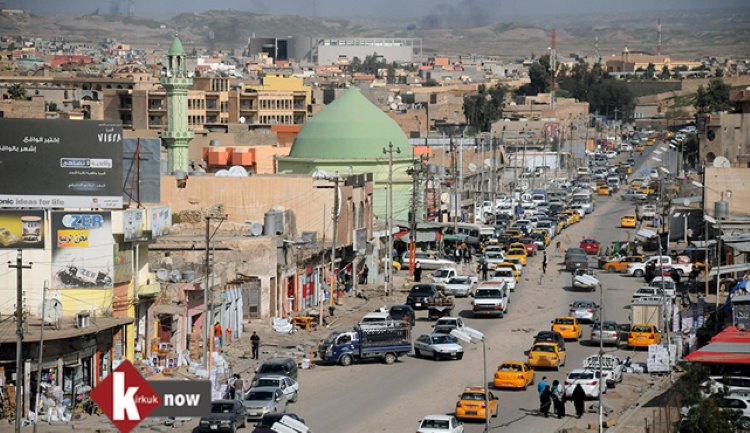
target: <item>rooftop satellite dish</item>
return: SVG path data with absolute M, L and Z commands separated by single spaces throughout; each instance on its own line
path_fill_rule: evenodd
M 713 163 L 713 167 L 718 168 L 728 168 L 732 167 L 730 162 L 727 158 L 722 156 L 719 156 L 714 159 Z
M 484 164 L 483 164 L 485 168 L 491 168 L 492 164 L 492 160 L 488 158 L 483 161 Z
M 231 177 L 245 177 L 249 176 L 247 171 L 244 167 L 240 166 L 232 166 L 228 171 L 228 175 Z
M 258 222 L 253 222 L 251 228 L 251 232 L 252 236 L 258 236 L 262 235 L 263 231 L 263 224 L 262 224 Z
M 214 175 L 217 177 L 228 177 L 230 176 L 229 171 L 225 169 L 220 169 L 222 170 L 218 170 Z
M 398 109 L 398 105 L 395 103 L 391 103 L 390 106 L 391 109 L 394 110 L 394 111 Z
M 156 272 L 157 280 L 162 281 L 167 281 L 169 276 L 169 270 L 167 269 L 161 268 L 163 269 L 158 269 Z
M 40 302 L 39 309 L 39 316 L 42 317 L 42 310 L 44 307 L 44 323 L 57 326 L 59 322 L 62 317 L 62 306 L 61 302 L 57 299 L 48 299 L 44 301 L 44 305 Z
M 444 204 L 448 204 L 450 200 L 450 196 L 449 193 L 442 193 L 440 197 L 441 203 Z
M 472 173 L 476 172 L 477 168 L 476 164 L 472 163 L 470 163 L 468 164 L 468 168 Z
M 242 115 L 239 120 L 241 124 L 245 124 L 247 119 L 243 116 Z
M 169 274 L 169 281 L 173 283 L 179 282 L 182 276 L 182 273 L 178 270 L 172 270 Z

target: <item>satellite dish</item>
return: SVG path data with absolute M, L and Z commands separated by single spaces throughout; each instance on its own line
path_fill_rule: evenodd
M 228 175 L 231 177 L 245 177 L 249 176 L 247 171 L 244 167 L 240 166 L 232 166 L 228 171 Z
M 222 170 L 218 170 L 215 174 L 216 177 L 228 177 L 230 176 L 229 171 L 225 169 L 220 169 Z
M 472 173 L 476 172 L 477 168 L 476 164 L 472 163 L 470 163 L 468 164 L 468 168 Z
M 169 281 L 173 283 L 175 283 L 179 282 L 182 276 L 182 273 L 178 270 L 174 270 L 169 273 Z
M 450 200 L 450 196 L 449 193 L 442 193 L 440 197 L 441 203 L 444 204 L 448 204 Z
M 732 167 L 730 162 L 727 158 L 722 156 L 719 156 L 714 159 L 713 163 L 713 167 L 718 168 L 728 168 Z
M 168 269 L 167 269 L 161 268 L 163 269 L 158 269 L 156 272 L 157 280 L 162 281 L 167 281 L 169 276 L 169 272 Z
M 488 158 L 483 161 L 483 164 L 485 168 L 491 168 L 492 164 L 492 160 Z
M 242 115 L 239 120 L 241 124 L 245 124 L 247 119 L 243 116 Z
M 263 224 L 262 224 L 258 222 L 253 222 L 251 228 L 251 232 L 252 236 L 259 236 L 263 234 Z
M 59 322 L 62 317 L 62 306 L 61 302 L 57 299 L 48 299 L 43 302 L 45 303 L 40 303 L 39 308 L 39 316 L 42 317 L 42 309 L 44 309 L 43 319 L 46 325 L 47 324 L 53 325 L 57 326 Z
M 398 105 L 395 103 L 391 103 L 390 106 L 391 109 L 394 110 L 394 111 L 398 109 Z

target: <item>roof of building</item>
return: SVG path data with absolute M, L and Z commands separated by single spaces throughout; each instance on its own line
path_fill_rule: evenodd
M 168 51 L 168 55 L 173 56 L 179 55 L 180 56 L 184 56 L 185 54 L 182 44 L 179 38 L 175 37 Z
M 290 156 L 295 158 L 338 159 L 361 159 L 384 158 L 383 149 L 391 142 L 395 148 L 400 148 L 402 154 L 411 154 L 411 149 L 406 136 L 395 121 L 388 117 L 385 113 L 363 96 L 357 87 L 350 88 L 305 124 L 293 143 Z

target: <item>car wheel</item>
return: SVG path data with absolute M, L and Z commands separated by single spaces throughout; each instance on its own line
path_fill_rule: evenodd
M 750 417 L 744 417 L 740 420 L 739 424 L 740 428 L 744 430 L 750 430 Z
M 237 428 L 236 424 L 233 424 L 230 431 L 232 433 L 237 433 Z
M 434 361 L 438 361 L 439 360 L 439 356 L 437 352 L 433 352 L 433 353 L 432 357 Z
M 291 399 L 290 398 L 290 402 L 295 403 L 298 401 L 299 393 L 299 391 L 296 391 L 293 395 Z
M 389 365 L 394 363 L 396 360 L 396 355 L 392 353 L 386 353 L 383 359 L 385 363 L 385 364 Z
M 612 273 L 616 272 L 616 268 L 613 266 L 608 266 L 607 268 L 607 272 Z
M 463 353 L 458 353 L 456 357 L 458 359 L 456 360 L 461 360 L 463 357 Z
M 635 278 L 636 277 L 642 277 L 644 275 L 644 271 L 643 271 L 639 269 L 637 270 L 635 270 L 633 274 Z
M 351 356 L 351 355 L 346 354 L 348 355 L 343 355 L 340 359 L 340 364 L 343 366 L 347 366 L 351 365 L 353 360 Z
M 493 418 L 497 418 L 498 416 L 499 411 L 499 407 L 496 406 L 495 412 L 494 415 L 492 415 Z

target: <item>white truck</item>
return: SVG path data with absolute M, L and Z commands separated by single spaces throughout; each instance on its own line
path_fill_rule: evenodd
M 508 288 L 511 292 L 515 290 L 516 285 L 515 272 L 514 270 L 508 267 L 504 267 L 493 270 L 489 278 L 489 282 L 505 282 Z
M 623 371 L 620 359 L 615 354 L 605 354 L 601 356 L 602 362 L 602 375 L 608 388 L 614 388 L 616 384 L 622 382 L 623 378 Z M 600 356 L 597 354 L 585 358 L 582 364 L 584 369 L 598 371 L 599 367 L 599 360 Z
M 433 283 L 440 284 L 444 284 L 448 282 L 452 278 L 457 276 L 458 274 L 455 268 L 451 267 L 444 267 L 437 270 L 432 274 L 431 278 Z
M 494 316 L 502 318 L 508 311 L 509 295 L 509 290 L 504 282 L 482 282 L 477 288 L 474 294 L 474 298 L 472 301 L 472 312 L 475 317 L 484 316 Z
M 641 277 L 645 275 L 646 268 L 649 263 L 653 262 L 656 264 L 657 268 L 663 265 L 664 268 L 675 268 L 680 275 L 688 275 L 693 269 L 693 263 L 678 263 L 669 256 L 647 256 L 640 262 L 629 263 L 626 272 L 628 276 Z

